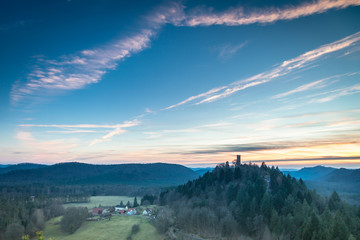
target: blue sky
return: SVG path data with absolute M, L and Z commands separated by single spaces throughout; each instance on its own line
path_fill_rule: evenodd
M 92 163 L 165 162 L 183 164 L 189 166 L 213 166 L 218 163 L 234 159 L 235 154 L 241 154 L 245 161 L 258 162 L 265 161 L 270 165 L 298 168 L 305 166 L 321 165 L 360 168 L 360 11 L 360 0 L 286 1 L 133 1 L 74 1 L 2 1 L 0 11 L 0 80 L 0 150 L 0 164 L 26 162 L 51 163 L 75 161 Z

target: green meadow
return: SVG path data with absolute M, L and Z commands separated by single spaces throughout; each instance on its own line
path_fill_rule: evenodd
M 134 197 L 122 196 L 92 196 L 89 203 L 74 203 L 64 204 L 64 208 L 71 207 L 87 207 L 89 210 L 95 207 L 99 207 L 99 205 L 104 206 L 112 206 L 119 205 L 122 200 L 125 205 L 129 200 L 132 205 L 133 203 Z M 140 205 L 141 199 L 141 197 L 137 197 L 137 201 Z
M 76 232 L 72 234 L 65 233 L 61 231 L 59 222 L 60 224 L 61 217 L 59 217 L 49 220 L 46 224 L 44 232 L 44 236 L 48 239 L 51 237 L 55 237 L 58 240 L 126 240 L 129 235 L 131 235 L 131 229 L 134 224 L 139 224 L 141 230 L 137 233 L 132 235 L 132 240 L 155 240 L 162 239 L 161 235 L 159 235 L 154 226 L 150 224 L 149 219 L 139 216 L 113 216 L 109 222 L 109 220 L 105 220 L 93 222 L 84 222 L 80 228 Z

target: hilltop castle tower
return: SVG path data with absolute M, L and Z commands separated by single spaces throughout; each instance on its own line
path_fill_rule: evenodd
M 241 164 L 241 155 L 237 155 L 236 164 L 236 166 L 240 166 Z

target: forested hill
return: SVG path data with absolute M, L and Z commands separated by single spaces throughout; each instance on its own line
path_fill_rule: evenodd
M 287 171 L 283 172 L 286 174 L 288 173 L 292 176 L 296 178 L 302 178 L 302 180 L 316 181 L 333 182 L 341 182 L 345 183 L 350 182 L 348 183 L 360 182 L 360 169 L 350 169 L 340 168 L 340 169 L 329 167 L 320 166 L 316 166 L 314 167 L 306 167 L 301 169 L 297 171 Z
M 309 167 L 303 168 L 297 171 L 288 171 L 283 173 L 289 173 L 293 177 L 304 180 L 309 189 L 315 189 L 320 194 L 324 196 L 330 196 L 333 191 L 337 191 L 342 198 L 349 203 L 352 204 L 360 205 L 360 169 L 348 169 L 340 168 L 340 169 L 328 167 L 320 166 L 313 167 Z
M 243 235 L 256 239 L 360 239 L 360 208 L 344 203 L 335 191 L 327 200 L 320 196 L 314 191 L 310 191 L 302 180 L 297 180 L 289 175 L 285 175 L 276 168 L 269 168 L 263 163 L 260 167 L 256 165 L 249 165 L 231 166 L 227 163 L 218 166 L 212 171 L 197 179 L 160 194 L 160 204 L 169 206 L 170 211 L 162 213 L 167 218 L 161 218 L 162 215 L 158 216 L 158 222 L 162 219 L 173 219 L 160 226 L 168 226 L 162 230 L 176 229 L 180 232 L 191 233 L 205 238 L 218 239 L 237 239 Z
M 39 168 L 47 166 L 47 165 L 40 164 L 28 163 L 19 163 L 21 164 L 9 165 L 5 165 L 5 166 L 0 168 L 0 174 L 2 174 L 16 170 L 20 170 L 33 169 Z
M 358 183 L 359 185 L 360 181 L 360 169 L 348 169 L 340 168 L 342 169 L 337 169 L 333 171 L 329 174 L 323 177 L 324 182 L 325 181 L 334 182 L 348 183 L 349 182 Z
M 325 176 L 336 170 L 336 168 L 321 166 L 316 166 L 314 167 L 305 167 L 297 171 L 287 171 L 283 172 L 286 174 L 288 173 L 293 177 L 298 178 L 296 179 L 302 178 L 302 180 L 319 180 Z
M 177 185 L 193 179 L 197 178 L 199 175 L 190 169 L 181 165 L 160 163 L 146 164 L 128 164 L 106 165 L 95 165 L 73 162 L 75 163 L 61 163 L 49 166 L 45 166 L 40 168 L 24 170 L 16 170 L 8 172 L 4 174 L 0 174 L 0 182 L 3 184 L 30 184 L 34 183 L 51 184 L 118 184 L 144 186 L 153 185 L 162 186 Z

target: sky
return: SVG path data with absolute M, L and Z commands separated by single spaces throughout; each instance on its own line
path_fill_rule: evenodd
M 322 165 L 337 167 L 360 168 L 360 0 L 280 1 L 251 0 L 237 1 L 117 1 L 113 0 L 95 1 L 75 0 L 33 1 L 3 0 L 0 6 L 0 165 L 27 162 L 50 164 L 61 162 L 82 162 L 96 164 L 140 163 L 163 162 L 180 164 L 191 167 L 212 167 L 220 163 L 234 160 L 237 154 L 241 154 L 243 162 L 262 163 L 288 168 Z

